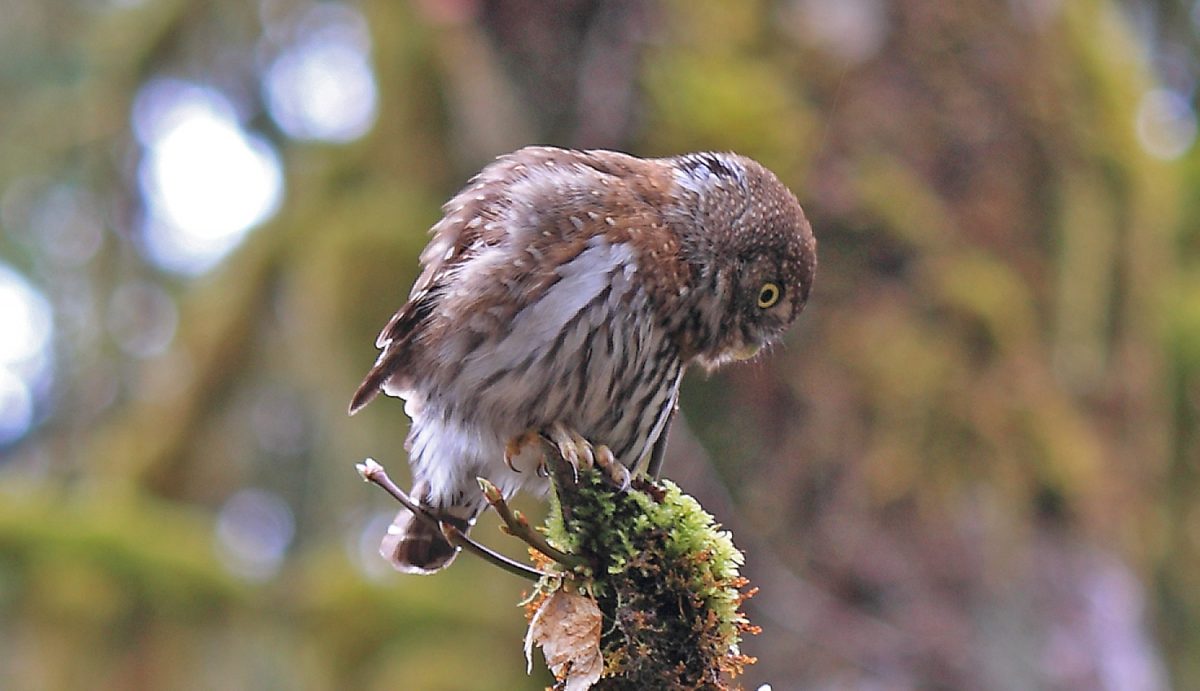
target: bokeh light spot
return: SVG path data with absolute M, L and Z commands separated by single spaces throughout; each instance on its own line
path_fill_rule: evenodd
M 282 499 L 273 494 L 253 489 L 244 489 L 234 494 L 219 511 L 216 529 L 217 555 L 231 572 L 253 580 L 264 580 L 274 575 L 281 565 L 294 536 L 294 520 L 292 511 Z
M 794 0 L 781 9 L 785 27 L 807 44 L 814 46 L 850 65 L 862 63 L 874 56 L 882 47 L 890 28 L 887 8 L 881 0 Z
M 33 407 L 32 396 L 28 384 L 7 369 L 0 367 L 0 445 L 5 445 L 20 439 L 31 427 L 33 420 Z
M 376 84 L 368 56 L 369 50 L 365 21 L 355 10 L 341 5 L 318 4 L 305 15 L 297 40 L 283 50 L 271 64 L 264 75 L 264 87 L 270 113 L 283 131 L 295 139 L 347 142 L 359 138 L 371 128 L 376 118 L 378 97 Z
M 149 358 L 163 353 L 173 340 L 178 320 L 177 310 L 173 299 L 159 286 L 151 282 L 138 280 L 125 283 L 117 288 L 110 301 L 107 323 L 112 338 L 125 353 L 140 358 Z
M 43 296 L 30 285 L 21 275 L 4 265 L 0 265 L 0 324 L 5 325 L 0 331 L 0 367 L 12 367 L 31 360 L 42 354 L 50 338 L 52 327 L 50 306 Z
M 1181 95 L 1168 89 L 1153 89 L 1144 94 L 1137 109 L 1136 124 L 1138 139 L 1145 150 L 1154 157 L 1167 160 L 1177 159 L 1187 153 L 1194 143 L 1197 132 L 1196 114 L 1190 103 Z
M 33 387 L 39 376 L 46 373 L 49 360 L 48 348 L 53 330 L 50 306 L 46 299 L 19 273 L 0 263 L 0 341 L 0 445 L 8 444 L 19 439 L 26 434 L 32 425 L 34 417 Z
M 83 265 L 93 258 L 102 244 L 103 236 L 102 215 L 97 202 L 91 195 L 75 186 L 63 184 L 53 186 L 38 199 L 29 220 L 31 232 L 39 241 L 47 257 L 65 267 L 74 267 Z
M 133 117 L 135 133 L 147 149 L 139 168 L 139 182 L 147 209 L 143 237 L 150 260 L 169 270 L 195 274 L 209 269 L 241 243 L 247 231 L 276 213 L 284 190 L 280 159 L 268 142 L 241 129 L 231 104 L 213 89 L 174 80 L 156 80 L 144 86 L 135 103 Z

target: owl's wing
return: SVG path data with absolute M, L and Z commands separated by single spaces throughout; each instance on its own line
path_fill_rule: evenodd
M 436 308 L 437 295 L 429 291 L 425 291 L 419 296 L 408 301 L 389 321 L 376 343 L 383 350 L 353 396 L 349 408 L 349 413 L 353 414 L 376 397 L 384 385 L 394 374 L 405 369 L 409 355 L 410 336 L 418 325 Z
M 502 223 L 492 223 L 503 218 L 512 203 L 508 193 L 514 182 L 528 176 L 531 170 L 587 159 L 591 163 L 592 153 L 544 147 L 528 147 L 498 158 L 474 177 L 467 186 L 443 206 L 443 217 L 429 230 L 433 237 L 420 256 L 422 270 L 411 291 L 408 302 L 395 313 L 378 335 L 375 345 L 383 351 L 354 395 L 350 405 L 351 414 L 370 402 L 393 376 L 404 371 L 410 358 L 413 337 L 423 322 L 436 310 L 444 285 L 449 282 L 455 268 L 471 256 L 472 249 L 501 242 L 507 230 Z
M 468 249 L 478 242 L 499 241 L 498 235 L 505 231 L 487 227 L 487 221 L 501 218 L 510 204 L 508 192 L 514 182 L 527 176 L 531 170 L 579 156 L 584 153 L 548 147 L 528 147 L 498 158 L 477 174 L 466 187 L 443 206 L 444 217 L 429 230 L 433 238 L 420 255 L 422 272 L 414 284 L 410 296 L 411 300 L 435 284 L 448 268 L 462 258 Z

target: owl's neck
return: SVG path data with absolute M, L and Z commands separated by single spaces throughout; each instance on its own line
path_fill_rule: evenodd
M 734 230 L 739 220 L 748 210 L 749 196 L 747 192 L 744 167 L 735 155 L 704 153 L 674 158 L 676 187 L 673 191 L 677 203 L 666 214 L 680 239 L 681 255 L 691 268 L 691 278 L 685 295 L 681 295 L 678 321 L 682 322 L 678 334 L 685 361 L 698 359 L 711 365 L 722 359 L 721 354 L 728 346 L 725 338 L 736 326 L 734 304 L 736 284 L 737 254 L 733 246 Z

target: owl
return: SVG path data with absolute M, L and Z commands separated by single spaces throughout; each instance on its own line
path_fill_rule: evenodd
M 605 447 L 623 467 L 637 472 L 662 445 L 684 373 L 693 364 L 709 369 L 750 356 L 780 338 L 806 305 L 816 270 L 816 242 L 798 200 L 770 171 L 751 159 L 729 153 L 697 153 L 668 158 L 645 159 L 610 151 L 528 147 L 496 159 L 446 204 L 420 259 L 423 268 L 406 302 L 385 326 L 375 342 L 382 352 L 350 402 L 351 414 L 383 392 L 403 399 L 412 424 L 406 443 L 414 481 L 412 496 L 433 516 L 466 532 L 486 503 L 475 478 L 489 478 L 507 497 L 524 487 L 544 492 L 546 480 L 514 457 L 514 441 L 554 429 Z M 381 551 L 399 571 L 430 574 L 448 565 L 458 552 L 440 533 L 404 510 L 389 530 Z

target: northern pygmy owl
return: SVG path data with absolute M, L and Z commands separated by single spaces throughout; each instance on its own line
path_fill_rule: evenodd
M 404 399 L 413 424 L 407 440 L 414 480 L 413 496 L 434 515 L 466 530 L 486 503 L 475 477 L 488 477 L 508 497 L 524 485 L 544 489 L 546 481 L 533 472 L 510 468 L 503 460 L 512 439 L 558 424 L 612 450 L 615 459 L 634 471 L 649 456 L 675 407 L 681 376 L 693 362 L 709 368 L 750 355 L 779 338 L 806 305 L 816 268 L 816 242 L 798 200 L 772 173 L 753 160 L 730 153 L 696 153 L 671 158 L 643 159 L 616 152 L 530 147 L 496 159 L 444 206 L 444 217 L 431 228 L 433 238 L 420 256 L 423 269 L 404 304 L 376 339 L 382 353 L 351 400 L 352 414 L 382 391 Z M 401 571 L 427 574 L 448 565 L 458 551 L 426 524 L 402 510 L 384 541 L 383 554 Z

